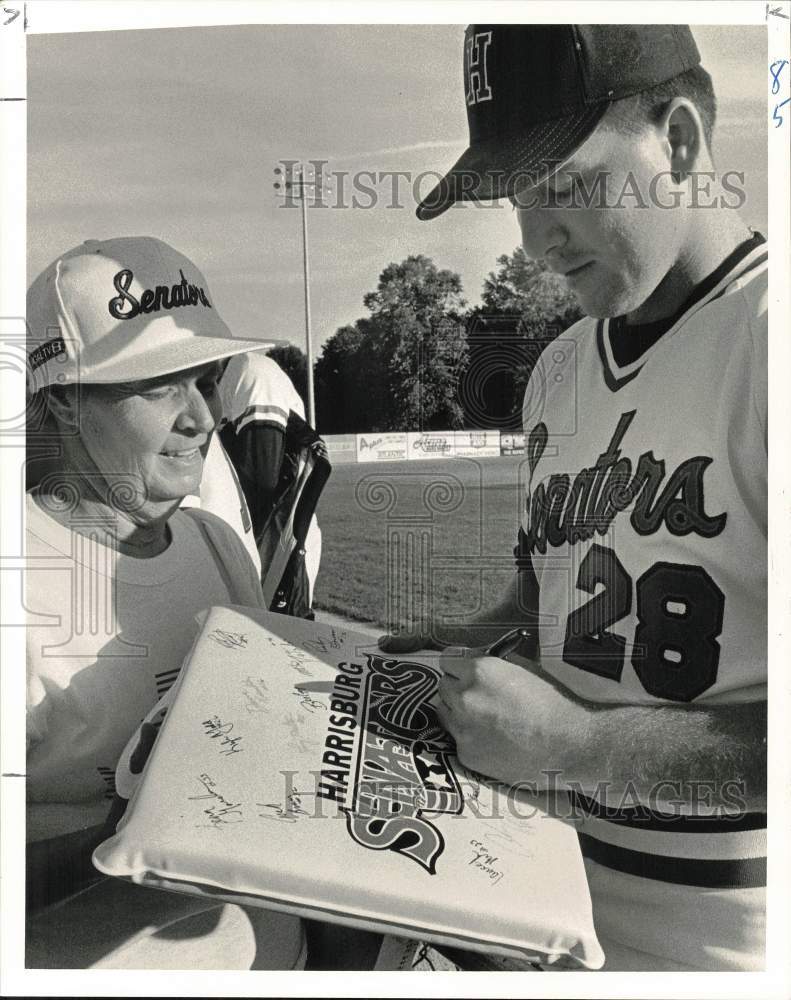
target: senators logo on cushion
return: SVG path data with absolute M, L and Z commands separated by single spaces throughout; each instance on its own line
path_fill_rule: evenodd
M 455 750 L 451 737 L 442 729 L 430 700 L 436 689 L 441 674 L 426 665 L 365 653 L 367 664 L 340 663 L 330 703 L 330 717 L 317 792 L 320 797 L 335 800 L 346 814 L 348 832 L 359 845 L 374 850 L 391 850 L 412 859 L 433 875 L 445 844 L 441 832 L 425 816 L 431 813 L 462 813 L 463 797 L 449 758 Z

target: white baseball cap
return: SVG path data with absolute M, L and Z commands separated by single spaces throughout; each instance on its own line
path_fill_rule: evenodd
M 110 383 L 145 379 L 176 372 L 240 353 L 270 348 L 278 342 L 235 338 L 217 312 L 205 278 L 189 259 L 159 239 L 148 237 L 123 237 L 104 241 L 90 240 L 60 256 L 32 283 L 27 296 L 27 342 L 28 389 L 32 393 L 49 385 L 75 383 Z

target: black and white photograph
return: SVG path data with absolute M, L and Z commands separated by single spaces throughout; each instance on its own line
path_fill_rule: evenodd
M 2 504 L 2 994 L 10 996 L 290 996 L 787 997 L 790 869 L 789 638 L 789 137 L 791 133 L 791 4 L 737 3 L 175 3 L 31 2 L 0 12 Z

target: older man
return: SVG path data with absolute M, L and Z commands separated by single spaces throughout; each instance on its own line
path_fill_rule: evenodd
M 62 255 L 35 280 L 28 295 L 28 368 L 31 408 L 46 407 L 60 437 L 60 456 L 27 498 L 28 872 L 27 966 L 63 968 L 291 968 L 304 961 L 302 924 L 294 917 L 148 890 L 110 880 L 97 881 L 89 861 L 113 796 L 115 763 L 142 718 L 175 680 L 195 634 L 195 615 L 213 604 L 263 605 L 258 575 L 241 541 L 227 524 L 206 512 L 178 510 L 183 497 L 198 492 L 205 458 L 219 414 L 217 386 L 225 358 L 261 347 L 258 342 L 233 339 L 218 313 L 204 277 L 191 261 L 160 240 L 136 237 L 87 242 Z

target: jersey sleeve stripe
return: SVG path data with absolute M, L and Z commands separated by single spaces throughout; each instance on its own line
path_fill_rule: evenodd
M 766 857 L 715 860 L 695 858 L 679 858 L 639 852 L 600 841 L 580 831 L 578 835 L 583 857 L 605 867 L 639 877 L 670 883 L 717 889 L 738 888 L 756 888 L 766 885 Z
M 767 853 L 766 830 L 721 832 L 705 835 L 637 829 L 593 819 L 584 822 L 579 826 L 579 830 L 599 842 L 605 843 L 617 848 L 624 848 L 644 854 L 704 860 L 726 860 L 765 857 Z
M 237 418 L 231 424 L 237 434 L 247 425 L 254 421 L 265 421 L 276 424 L 278 426 L 285 427 L 288 419 L 288 412 L 281 407 L 272 404 L 262 405 L 258 404 L 249 407 Z

